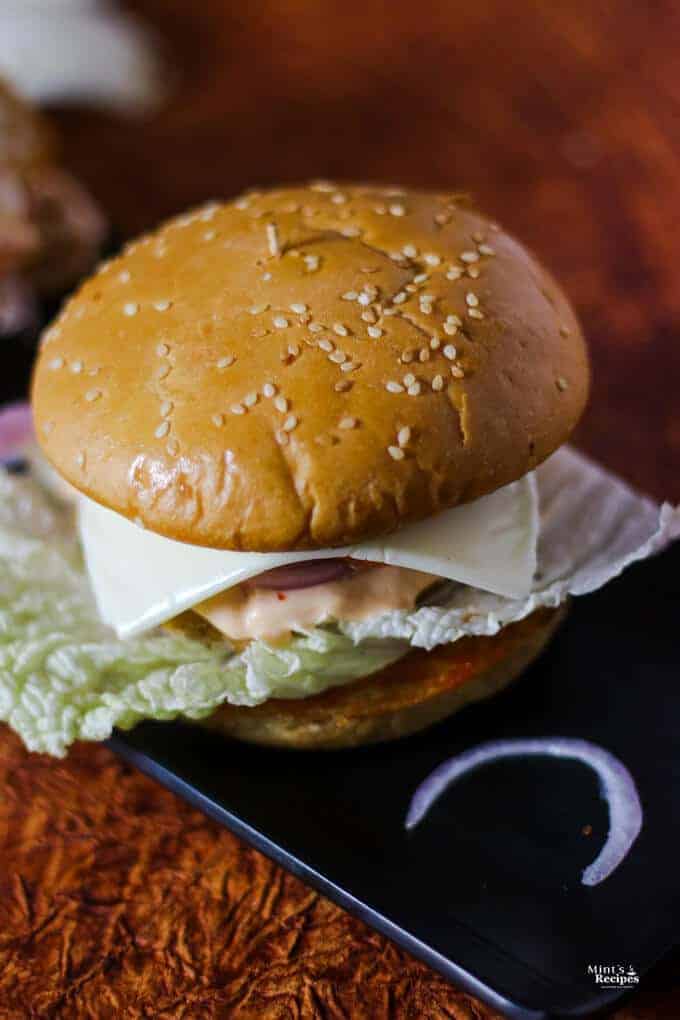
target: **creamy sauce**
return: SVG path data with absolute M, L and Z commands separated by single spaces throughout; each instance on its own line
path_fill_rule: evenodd
M 255 588 L 250 590 L 237 586 L 195 606 L 192 609 L 234 642 L 261 638 L 275 640 L 287 636 L 292 629 L 305 629 L 332 619 L 358 621 L 388 611 L 413 608 L 418 595 L 439 579 L 430 574 L 391 566 L 381 566 L 359 572 L 346 579 L 283 592 Z

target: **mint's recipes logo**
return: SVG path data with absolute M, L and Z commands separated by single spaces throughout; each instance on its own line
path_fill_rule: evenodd
M 587 973 L 593 980 L 595 984 L 606 987 L 631 988 L 637 986 L 640 980 L 639 976 L 632 964 L 588 964 Z

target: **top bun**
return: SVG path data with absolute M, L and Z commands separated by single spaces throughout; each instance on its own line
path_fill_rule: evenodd
M 39 440 L 49 460 L 79 491 L 156 532 L 181 541 L 218 548 L 263 551 L 340 546 L 387 533 L 402 524 L 485 494 L 526 474 L 566 440 L 583 410 L 588 388 L 587 354 L 573 310 L 552 278 L 524 248 L 458 196 L 324 183 L 253 193 L 227 204 L 211 204 L 179 217 L 135 243 L 86 282 L 45 335 L 34 378 L 33 399 Z

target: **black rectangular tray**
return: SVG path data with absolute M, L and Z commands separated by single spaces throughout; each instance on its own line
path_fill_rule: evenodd
M 109 741 L 117 753 L 188 800 L 298 876 L 466 989 L 513 1017 L 588 1015 L 622 993 L 596 984 L 588 965 L 623 964 L 641 975 L 675 943 L 680 913 L 680 639 L 680 549 L 679 545 L 658 558 L 635 567 L 599 593 L 576 600 L 566 624 L 542 658 L 515 685 L 491 701 L 476 705 L 422 734 L 396 743 L 351 751 L 324 753 L 271 751 L 229 741 L 191 725 L 146 723 Z M 538 758 L 500 762 L 470 775 L 441 797 L 419 827 L 407 833 L 403 822 L 413 790 L 436 765 L 459 751 L 494 738 L 557 735 L 583 738 L 597 742 L 620 757 L 635 777 L 646 814 L 641 835 L 621 867 L 597 888 L 582 886 L 580 872 L 597 854 L 607 833 L 607 815 L 593 773 L 577 763 Z

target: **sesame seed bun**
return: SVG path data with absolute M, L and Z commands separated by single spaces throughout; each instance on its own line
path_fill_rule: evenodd
M 568 609 L 563 606 L 556 610 L 539 610 L 520 622 L 510 625 L 493 637 L 468 637 L 430 651 L 414 650 L 403 659 L 365 679 L 305 699 L 269 700 L 254 708 L 225 705 L 200 724 L 244 741 L 271 746 L 310 750 L 338 749 L 385 741 L 415 733 L 477 701 L 492 696 L 515 680 L 541 652 L 565 616 Z
M 49 460 L 69 482 L 95 500 L 173 539 L 218 548 L 263 551 L 340 546 L 384 534 L 404 523 L 479 497 L 527 473 L 567 439 L 584 407 L 588 385 L 587 354 L 578 324 L 566 299 L 551 277 L 523 247 L 458 196 L 320 184 L 250 195 L 225 205 L 213 204 L 176 219 L 131 246 L 86 283 L 45 336 L 34 377 L 33 398 L 39 440 Z

